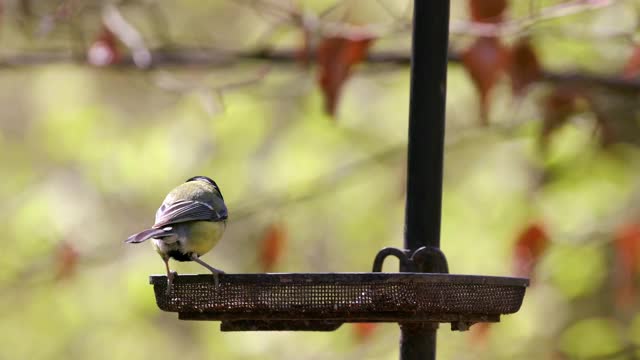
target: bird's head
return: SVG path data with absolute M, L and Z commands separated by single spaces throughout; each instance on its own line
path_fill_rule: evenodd
M 211 185 L 217 190 L 220 195 L 220 197 L 224 200 L 220 189 L 216 182 L 210 178 L 206 176 L 195 176 L 186 180 L 186 182 L 197 181 L 201 181 L 207 183 Z

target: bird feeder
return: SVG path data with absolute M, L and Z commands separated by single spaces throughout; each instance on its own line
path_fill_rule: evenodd
M 449 0 L 414 1 L 413 43 L 412 51 L 405 228 L 405 249 L 387 248 L 381 250 L 374 259 L 372 273 L 284 273 L 262 274 L 222 274 L 217 288 L 211 275 L 181 275 L 176 278 L 172 290 L 167 294 L 167 276 L 151 276 L 150 281 L 154 288 L 157 305 L 164 311 L 177 312 L 180 320 L 220 320 L 222 331 L 300 330 L 331 331 L 348 322 L 395 322 L 401 326 L 400 358 L 404 360 L 435 359 L 435 335 L 439 323 L 450 323 L 452 330 L 466 330 L 476 322 L 498 322 L 501 316 L 519 311 L 529 280 L 521 278 L 450 274 L 445 256 L 439 249 L 440 239 L 444 130 L 449 11 Z M 381 273 L 382 265 L 387 256 L 396 256 L 400 262 L 400 273 Z

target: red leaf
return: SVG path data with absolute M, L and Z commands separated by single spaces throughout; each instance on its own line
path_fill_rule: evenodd
M 487 322 L 481 322 L 473 325 L 470 329 L 469 336 L 470 334 L 469 340 L 473 346 L 481 348 L 486 346 L 487 341 L 490 334 L 491 327 L 491 323 Z
M 513 271 L 516 276 L 527 277 L 531 278 L 537 264 L 539 260 L 549 246 L 550 240 L 544 226 L 539 223 L 531 223 L 520 232 L 516 241 L 513 254 Z
M 378 323 L 367 323 L 361 322 L 363 323 L 353 323 L 353 327 L 355 338 L 358 343 L 362 343 L 370 339 L 373 334 L 378 326 Z
M 490 93 L 492 89 L 507 66 L 509 61 L 509 50 L 503 46 L 498 38 L 490 37 L 479 37 L 473 44 L 462 53 L 462 62 L 472 79 L 480 94 L 481 112 L 481 120 L 483 125 L 488 125 L 488 120 Z
M 280 223 L 272 223 L 266 228 L 260 243 L 259 260 L 260 265 L 263 271 L 268 272 L 272 271 L 280 260 L 287 241 L 287 234 L 285 226 Z
M 374 39 L 373 37 L 366 36 L 356 39 L 338 36 L 326 38 L 320 43 L 317 54 L 318 68 L 318 78 L 319 84 L 323 92 L 325 100 L 325 111 L 331 115 L 335 115 L 341 89 L 351 73 L 352 67 L 363 60 L 366 56 L 369 47 Z
M 471 17 L 473 21 L 479 22 L 498 23 L 502 21 L 504 12 L 507 6 L 507 0 L 470 0 L 469 5 Z
M 636 77 L 640 75 L 640 45 L 636 45 L 630 57 L 627 62 L 623 71 L 623 78 L 632 78 Z
M 541 79 L 542 75 L 542 70 L 536 54 L 529 41 L 527 38 L 522 38 L 512 47 L 509 65 L 509 70 L 513 92 L 517 95 L 522 95 L 529 85 Z
M 79 258 L 79 254 L 77 251 L 69 242 L 62 241 L 56 250 L 54 257 L 55 269 L 55 280 L 61 280 L 66 279 L 70 277 L 74 274 L 77 267 L 78 262 Z
M 121 59 L 121 54 L 117 44 L 117 40 L 114 34 L 107 28 L 103 27 L 96 41 L 92 44 L 87 53 L 87 60 L 91 65 L 98 66 L 106 66 L 118 63 Z
M 636 287 L 635 278 L 640 269 L 640 223 L 632 222 L 633 223 L 624 224 L 616 231 L 614 239 L 614 245 L 616 253 L 616 270 L 615 274 L 616 296 L 616 302 L 621 307 L 627 307 L 633 303 L 638 290 Z

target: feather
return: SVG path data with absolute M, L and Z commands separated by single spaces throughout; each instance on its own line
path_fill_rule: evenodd
M 148 229 L 130 236 L 124 243 L 140 243 L 145 241 L 151 238 L 158 238 L 170 236 L 175 235 L 171 227 L 166 227 L 168 228 L 156 229 L 157 228 Z
M 157 229 L 172 224 L 193 221 L 210 221 L 217 222 L 227 219 L 227 212 L 225 207 L 219 213 L 211 206 L 203 202 L 191 200 L 182 200 L 171 204 L 163 204 L 159 209 L 156 215 L 156 221 L 152 228 Z

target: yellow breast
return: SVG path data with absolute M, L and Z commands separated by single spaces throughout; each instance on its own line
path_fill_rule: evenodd
M 188 240 L 185 245 L 186 252 L 194 252 L 200 256 L 210 251 L 218 242 L 222 236 L 226 227 L 226 222 L 221 222 L 199 221 L 192 223 L 191 222 Z

